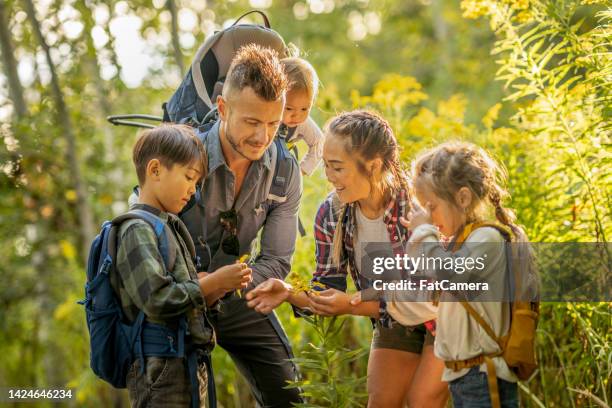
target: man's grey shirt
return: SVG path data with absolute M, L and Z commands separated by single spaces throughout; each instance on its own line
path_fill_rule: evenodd
M 222 150 L 219 134 L 219 120 L 211 129 L 207 135 L 204 142 L 208 157 L 208 174 L 195 198 L 198 211 L 191 210 L 186 212 L 183 218 L 194 240 L 203 270 L 213 272 L 220 267 L 236 262 L 235 256 L 225 254 L 221 247 L 221 242 L 229 235 L 219 222 L 220 213 L 234 208 L 238 216 L 237 233 L 240 244 L 240 255 L 252 253 L 257 241 L 258 232 L 262 230 L 259 248 L 251 264 L 255 285 L 269 278 L 284 279 L 290 270 L 292 256 L 295 249 L 299 206 L 302 193 L 302 177 L 296 160 L 291 160 L 292 169 L 285 202 L 276 202 L 268 198 L 269 189 L 276 163 L 276 147 L 274 143 L 268 148 L 260 159 L 251 163 L 239 193 L 234 203 L 235 177 L 226 162 Z

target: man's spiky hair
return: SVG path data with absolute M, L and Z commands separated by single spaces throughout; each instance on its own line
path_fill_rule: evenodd
M 287 87 L 287 78 L 282 65 L 279 59 L 278 54 L 275 50 L 254 44 L 250 44 L 240 48 L 231 63 L 225 83 L 223 95 L 227 97 L 228 93 L 234 91 L 240 91 L 249 86 L 260 97 L 267 101 L 274 101 L 279 99 L 284 93 Z

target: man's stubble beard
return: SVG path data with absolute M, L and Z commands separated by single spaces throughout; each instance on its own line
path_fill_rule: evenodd
M 233 150 L 239 155 L 245 159 L 250 161 L 254 161 L 252 159 L 248 157 L 240 150 L 238 145 L 235 141 L 231 135 L 231 133 L 229 130 L 229 119 L 228 121 L 223 124 L 225 124 L 224 129 L 225 137 L 228 142 Z

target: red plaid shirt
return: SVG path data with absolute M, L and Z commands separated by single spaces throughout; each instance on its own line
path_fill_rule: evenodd
M 345 292 L 347 288 L 347 276 L 349 271 L 357 290 L 364 290 L 372 287 L 374 281 L 359 273 L 355 265 L 354 237 L 357 227 L 355 214 L 357 203 L 349 203 L 344 213 L 343 226 L 343 245 L 339 265 L 333 262 L 333 237 L 343 208 L 337 197 L 333 191 L 319 207 L 315 220 L 316 270 L 314 274 L 313 281 L 319 282 L 327 287 L 331 287 Z M 399 217 L 405 216 L 410 209 L 410 203 L 408 194 L 404 189 L 394 193 L 383 215 L 383 220 L 386 225 L 394 255 L 404 255 L 404 247 L 410 236 L 411 232 L 400 224 Z M 385 300 L 380 297 L 380 321 L 383 327 L 390 327 L 394 319 L 387 313 Z

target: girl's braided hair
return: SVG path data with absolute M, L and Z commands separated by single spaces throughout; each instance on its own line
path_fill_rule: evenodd
M 527 241 L 526 235 L 522 227 L 516 224 L 516 217 L 514 211 L 504 206 L 503 201 L 510 196 L 504 186 L 506 182 L 506 172 L 485 150 L 473 144 L 465 142 L 446 142 L 422 154 L 412 164 L 412 178 L 415 183 L 425 182 L 430 189 L 440 198 L 456 206 L 455 195 L 460 188 L 466 187 L 471 191 L 473 198 L 472 203 L 466 211 L 467 222 L 472 222 L 483 217 L 482 213 L 486 208 L 487 202 L 494 210 L 495 216 L 499 222 L 511 228 L 517 241 Z

